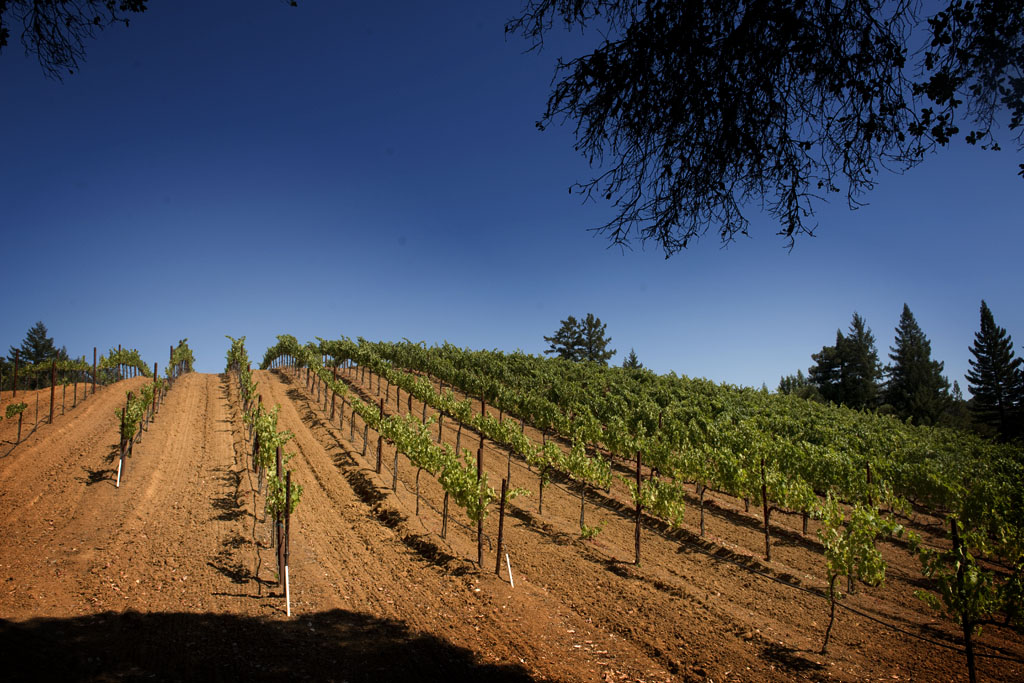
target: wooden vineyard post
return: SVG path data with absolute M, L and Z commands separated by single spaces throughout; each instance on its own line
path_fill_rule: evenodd
M 499 516 L 499 523 L 497 541 L 497 556 L 495 573 L 500 577 L 501 564 L 503 547 L 503 529 L 504 523 L 507 488 L 507 479 L 502 479 Z
M 381 433 L 378 430 L 376 469 L 376 473 L 380 475 L 382 467 L 382 442 L 383 438 Z M 384 415 L 384 399 L 381 397 L 380 404 L 380 419 L 382 422 Z
M 765 459 L 762 454 L 760 461 L 761 479 L 761 491 L 763 507 L 765 546 L 765 560 L 771 562 L 770 548 L 770 531 L 769 520 L 770 510 L 767 496 Z
M 336 393 L 332 385 L 331 398 L 331 407 L 330 420 L 332 423 L 335 415 Z M 337 381 L 337 367 L 333 367 L 333 379 L 336 384 Z
M 481 509 L 477 522 L 477 539 L 478 561 L 478 565 L 482 570 L 483 562 L 483 517 Z M 483 445 L 482 440 L 477 454 L 477 481 L 478 491 L 482 480 L 483 472 Z
M 538 514 L 543 516 L 543 497 L 545 476 L 547 469 L 547 465 L 541 465 L 539 468 L 539 486 L 538 509 Z M 546 436 L 547 430 L 545 429 L 542 433 L 542 448 L 546 451 Z
M 12 392 L 12 398 L 16 397 L 17 391 L 18 370 L 19 366 L 19 350 L 15 348 L 14 355 L 14 364 Z
M 94 395 L 96 391 L 97 362 L 97 349 L 94 345 L 94 359 L 93 366 L 92 385 L 92 389 Z
M 449 498 L 449 493 L 446 489 L 443 501 L 442 524 L 442 528 L 441 535 L 442 539 L 446 539 L 448 518 Z
M 639 566 L 641 559 L 641 537 L 642 515 L 641 492 L 642 479 L 641 478 L 641 453 L 638 449 L 636 456 L 636 470 L 635 474 L 636 480 L 636 510 L 635 533 L 635 565 Z
M 278 561 L 278 581 L 281 586 L 284 582 L 284 532 L 283 519 L 280 509 L 275 514 L 276 537 Z M 276 469 L 275 476 L 279 478 L 282 465 L 282 457 L 279 445 L 276 450 Z
M 117 379 L 119 382 L 122 378 L 122 370 L 123 364 L 119 362 L 117 364 Z M 118 348 L 118 360 L 120 361 L 121 350 L 121 346 L 119 343 Z
M 56 360 L 53 360 L 51 364 L 51 382 L 50 401 L 49 424 L 53 423 L 55 400 L 55 391 L 56 369 Z
M 290 594 L 289 573 L 290 551 L 290 512 L 291 490 L 291 473 L 289 470 L 286 474 L 285 521 L 284 546 L 284 569 L 286 600 L 287 616 L 291 617 L 290 606 Z

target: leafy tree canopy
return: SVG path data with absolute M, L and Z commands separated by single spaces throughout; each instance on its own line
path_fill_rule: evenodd
M 781 0 L 700 2 L 653 0 L 525 0 L 521 13 L 506 24 L 506 33 L 520 34 L 539 48 L 554 25 L 599 33 L 602 41 L 592 52 L 558 63 L 552 92 L 537 127 L 568 121 L 575 125 L 576 146 L 601 173 L 573 188 L 589 199 L 597 195 L 612 203 L 617 215 L 598 229 L 614 243 L 653 242 L 669 257 L 712 230 L 725 244 L 748 232 L 747 206 L 764 206 L 777 221 L 790 247 L 798 235 L 813 233 L 814 202 L 841 193 L 852 208 L 873 186 L 880 168 L 908 169 L 961 133 L 967 142 L 996 150 L 1000 146 L 993 133 L 998 113 L 1008 111 L 1008 130 L 1021 150 L 1024 145 L 1024 0 L 948 0 L 933 14 L 923 17 L 918 3 L 899 0 L 831 2 Z
M 545 354 L 556 354 L 558 357 L 573 361 L 591 361 L 605 364 L 617 351 L 607 348 L 612 338 L 606 336 L 606 324 L 602 324 L 600 320 L 589 312 L 584 320 L 577 320 L 573 315 L 561 321 L 561 326 L 553 335 L 543 337 L 550 344 Z

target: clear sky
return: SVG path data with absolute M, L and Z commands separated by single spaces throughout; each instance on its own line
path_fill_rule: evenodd
M 873 331 L 885 362 L 904 301 L 910 306 L 951 380 L 963 381 L 983 297 L 1020 347 L 1024 337 L 1021 267 L 1024 181 L 1015 174 L 1022 157 L 1010 143 L 999 154 L 957 146 L 904 175 L 882 174 L 868 206 L 851 213 L 842 202 L 820 208 L 818 234 L 788 250 L 768 217 L 752 213 L 751 237 L 722 250 L 713 236 L 666 261 L 656 248 L 622 252 L 586 231 L 611 217 L 608 205 L 582 203 L 567 188 L 592 172 L 574 149 L 570 126 L 537 131 L 557 57 L 583 45 L 576 36 L 554 41 L 540 54 L 502 30 L 519 1 L 362 3 L 237 0 L 229 2 L 154 2 L 148 12 L 89 41 L 83 69 L 59 82 L 47 80 L 33 58 L 24 56 L 16 33 L 0 62 L 0 268 L 5 286 L 0 345 L 17 345 L 37 319 L 74 356 L 123 344 L 164 365 L 169 345 L 187 336 L 201 371 L 221 371 L 229 335 L 246 335 L 250 355 L 258 360 L 277 334 L 438 342 L 539 353 L 562 318 L 592 312 L 606 323 L 619 364 L 632 347 L 649 368 L 737 384 L 775 388 L 780 376 L 803 368 L 859 311 Z

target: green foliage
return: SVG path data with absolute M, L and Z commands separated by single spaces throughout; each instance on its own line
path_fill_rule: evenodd
M 776 391 L 781 394 L 797 396 L 804 399 L 821 401 L 822 397 L 817 387 L 808 376 L 805 376 L 802 371 L 798 369 L 796 375 L 788 375 L 781 378 Z
M 227 335 L 224 335 L 231 341 L 231 345 L 228 350 L 227 354 L 225 372 L 230 372 L 233 370 L 244 370 L 248 368 L 250 363 L 245 347 L 245 336 L 236 339 Z
M 106 369 L 115 368 L 120 365 L 137 368 L 144 377 L 152 377 L 152 370 L 142 359 L 139 353 L 136 349 L 127 349 L 123 348 L 119 350 L 111 348 L 106 356 L 101 356 L 97 366 L 101 369 Z
M 10 419 L 22 413 L 28 407 L 26 403 L 20 402 L 16 403 L 9 404 L 6 408 L 5 414 L 7 419 Z
M 823 547 L 827 575 L 829 579 L 830 591 L 837 599 L 841 596 L 832 579 L 846 575 L 872 586 L 879 586 L 884 582 L 886 565 L 875 543 L 880 535 L 902 534 L 902 527 L 879 516 L 877 509 L 863 505 L 855 505 L 847 519 L 837 498 L 830 492 L 822 503 L 817 515 L 821 520 L 822 526 L 817 535 Z
M 166 371 L 169 378 L 176 372 L 180 373 L 191 372 L 193 368 L 194 358 L 192 351 L 188 345 L 186 338 L 179 341 L 172 351 L 170 359 L 170 364 Z

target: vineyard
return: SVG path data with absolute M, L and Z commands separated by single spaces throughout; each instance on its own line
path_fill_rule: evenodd
M 14 442 L 14 419 L 0 421 L 0 497 L 7 536 L 22 540 L 0 551 L 0 638 L 23 646 L 22 676 L 41 666 L 73 678 L 295 676 L 344 680 L 492 677 L 513 680 L 1024 680 L 1024 641 L 1020 634 L 1024 580 L 1024 461 L 1019 450 L 947 430 L 916 428 L 891 419 L 698 380 L 495 352 L 343 339 L 306 343 L 283 334 L 253 371 L 243 338 L 230 338 L 224 375 L 188 373 L 193 360 L 172 348 L 166 387 L 143 363 L 136 376 L 106 387 Z M 116 485 L 119 457 L 142 432 L 126 480 Z M 36 400 L 31 390 L 0 396 L 0 407 Z

